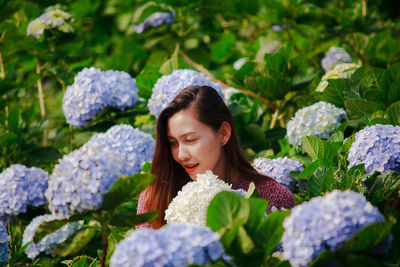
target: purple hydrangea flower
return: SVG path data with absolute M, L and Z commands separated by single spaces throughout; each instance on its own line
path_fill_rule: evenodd
M 151 135 L 134 128 L 129 125 L 121 124 L 111 127 L 106 133 L 102 133 L 94 135 L 85 146 L 107 147 L 124 158 L 124 173 L 130 176 L 141 171 L 142 169 L 142 164 L 147 161 L 151 161 L 155 150 L 155 140 Z
M 359 131 L 355 136 L 355 140 L 352 144 L 348 154 L 349 168 L 356 165 L 363 163 L 365 164 L 365 172 L 371 174 L 376 171 L 381 172 L 386 172 L 390 170 L 397 172 L 400 172 L 400 126 L 384 125 L 376 124 L 378 125 L 369 126 Z
M 9 252 L 8 242 L 10 241 L 10 238 L 7 231 L 7 225 L 0 221 L 0 262 L 1 264 L 5 264 L 9 258 L 10 257 L 8 252 Z
M 189 224 L 170 224 L 159 230 L 141 228 L 132 232 L 116 246 L 114 253 L 110 260 L 110 267 L 137 266 L 168 266 L 172 267 L 185 266 L 193 264 L 200 265 L 206 265 L 220 258 L 224 252 L 223 247 L 219 240 L 219 235 L 213 232 L 207 227 Z
M 321 60 L 321 64 L 326 73 L 327 72 L 331 70 L 338 64 L 344 63 L 348 63 L 352 62 L 352 60 L 351 56 L 347 53 L 345 49 L 340 47 L 330 47 L 325 57 Z
M 290 190 L 293 191 L 297 183 L 296 179 L 290 176 L 290 171 L 297 171 L 301 172 L 304 168 L 298 161 L 294 160 L 293 160 L 286 157 L 282 158 L 271 159 L 265 158 L 259 158 L 255 159 L 252 165 L 258 172 L 264 175 L 269 176 L 273 178 L 286 187 Z
M 164 24 L 171 24 L 174 22 L 175 12 L 171 14 L 167 12 L 155 12 L 141 23 L 135 26 L 135 31 L 140 34 L 150 27 L 155 28 L 160 26 Z
M 18 214 L 22 212 L 26 212 L 27 206 L 39 206 L 44 204 L 47 202 L 45 198 L 44 193 L 48 186 L 49 174 L 43 170 L 35 167 L 27 168 L 26 166 L 19 164 L 14 164 L 7 168 L 4 172 L 0 174 L 0 215 L 7 215 Z
M 330 135 L 340 124 L 347 116 L 346 112 L 342 108 L 338 108 L 332 104 L 322 101 L 320 101 L 312 105 L 305 107 L 297 111 L 287 124 L 287 137 L 290 144 L 297 146 L 301 146 L 303 138 L 307 136 L 313 136 L 324 139 L 328 139 Z
M 101 206 L 104 196 L 120 176 L 124 175 L 124 165 L 125 164 L 124 156 L 117 153 L 107 147 L 83 146 L 81 148 L 73 151 L 63 157 L 55 167 L 49 181 L 49 187 L 45 193 L 45 195 L 49 202 L 49 208 L 53 214 L 59 218 L 67 218 L 71 215 L 97 209 Z
M 316 197 L 307 202 L 293 208 L 290 215 L 285 219 L 283 224 L 285 231 L 282 238 L 283 254 L 285 258 L 289 260 L 292 266 L 308 266 L 308 263 L 315 259 L 319 253 L 326 249 L 330 249 L 334 252 L 341 247 L 344 242 L 365 227 L 371 224 L 384 221 L 384 217 L 377 208 L 367 201 L 363 195 L 352 191 L 343 191 L 335 190 L 322 197 Z
M 78 222 L 73 222 L 65 225 L 58 230 L 46 236 L 37 244 L 33 242 L 29 244 L 25 251 L 25 253 L 29 258 L 34 259 L 40 252 L 44 252 L 47 254 L 51 254 L 55 246 L 63 242 L 71 235 L 81 228 L 81 224 Z M 52 221 L 58 219 L 53 215 L 48 214 L 39 216 L 33 219 L 26 228 L 23 234 L 22 246 L 27 243 L 32 241 L 34 236 L 37 229 L 41 223 L 46 222 Z
M 148 106 L 151 114 L 157 117 L 161 112 L 180 91 L 186 87 L 195 85 L 202 86 L 209 86 L 214 88 L 218 92 L 220 96 L 224 99 L 222 88 L 219 84 L 212 82 L 212 80 L 203 74 L 194 70 L 188 69 L 181 69 L 175 70 L 169 75 L 165 75 L 158 79 L 152 90 L 152 95 L 148 102 Z
M 76 75 L 73 84 L 67 87 L 63 100 L 62 107 L 68 123 L 77 128 L 85 126 L 91 120 L 104 108 L 108 106 L 116 107 L 121 110 L 134 106 L 137 102 L 138 96 L 138 89 L 134 79 L 124 72 L 110 70 L 104 72 L 96 68 L 93 67 L 89 68 L 85 68 Z

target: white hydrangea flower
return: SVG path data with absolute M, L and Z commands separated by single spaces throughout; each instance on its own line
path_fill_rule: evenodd
M 320 83 L 319 84 L 316 89 L 317 92 L 323 92 L 328 85 L 329 84 L 328 80 L 330 79 L 349 78 L 360 66 L 354 63 L 342 63 L 344 64 L 339 64 L 335 66 L 332 70 L 328 71 L 322 78 Z
M 235 70 L 239 70 L 245 63 L 249 61 L 249 58 L 245 57 L 243 58 L 241 58 L 236 61 L 233 63 L 233 67 Z
M 45 29 L 57 29 L 63 32 L 73 32 L 73 28 L 70 24 L 65 21 L 71 19 L 71 15 L 68 13 L 61 10 L 57 8 L 53 9 L 55 7 L 49 7 L 47 11 L 37 18 L 30 22 L 27 28 L 27 35 L 33 35 L 37 39 L 43 34 Z
M 190 223 L 200 225 L 206 225 L 206 219 L 207 209 L 212 199 L 221 191 L 229 191 L 234 192 L 230 185 L 221 180 L 209 170 L 202 174 L 198 174 L 196 180 L 188 183 L 179 191 L 177 195 L 171 202 L 168 208 L 165 212 L 165 220 L 169 223 Z
M 287 137 L 290 144 L 301 147 L 302 139 L 307 136 L 313 136 L 324 139 L 328 139 L 330 135 L 340 124 L 347 116 L 346 112 L 342 108 L 338 108 L 332 104 L 322 101 L 320 101 L 310 106 L 305 107 L 297 111 L 287 124 Z

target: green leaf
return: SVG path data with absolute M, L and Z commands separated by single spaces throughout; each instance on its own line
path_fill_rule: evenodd
M 139 174 L 141 173 L 130 176 L 123 176 L 116 180 L 111 188 L 104 197 L 103 202 L 102 209 L 112 211 L 123 203 L 128 201 L 134 197 L 139 195 L 148 185 L 150 185 L 154 178 L 154 176 L 147 174 Z
M 87 215 L 83 214 L 72 215 L 69 219 L 55 220 L 41 223 L 37 229 L 33 238 L 33 242 L 37 243 L 36 244 L 46 236 L 56 231 L 62 227 L 66 224 L 70 222 L 74 222 L 82 219 Z
M 381 87 L 382 87 L 384 91 L 388 92 L 387 99 L 389 101 L 400 101 L 400 86 L 399 88 L 400 80 L 400 63 L 398 63 L 391 66 L 385 70 L 380 81 Z
M 399 101 L 392 104 L 387 108 L 386 113 L 387 113 L 390 120 L 393 125 L 400 125 L 400 101 Z
M 210 204 L 208 208 L 206 225 L 210 227 L 214 232 L 219 232 L 222 236 L 221 240 L 227 243 L 232 242 L 240 226 L 245 224 L 248 219 L 250 211 L 250 204 L 245 198 L 234 192 L 228 192 L 224 191 L 217 194 L 213 199 Z
M 121 212 L 114 214 L 111 218 L 110 225 L 116 226 L 119 227 L 128 227 L 132 228 L 137 225 L 147 222 L 150 222 L 155 219 L 158 215 L 157 211 L 154 211 L 143 214 L 137 215 L 136 213 L 126 212 Z
M 64 257 L 77 253 L 87 246 L 88 243 L 95 237 L 99 230 L 97 227 L 87 227 L 80 229 L 72 238 L 69 242 L 65 242 L 55 247 L 52 253 L 54 255 L 58 255 Z
M 63 219 L 65 220 L 55 220 L 41 223 L 37 229 L 33 238 L 33 242 L 36 244 L 40 242 L 44 237 L 56 231 L 68 223 L 70 221 L 67 219 Z
M 16 132 L 18 131 L 19 121 L 20 120 L 19 113 L 19 109 L 17 108 L 12 108 L 10 111 L 8 118 L 7 116 L 8 125 L 9 127 L 12 132 Z
M 337 151 L 337 149 L 331 144 L 326 141 L 325 141 L 313 136 L 308 136 L 303 139 L 302 143 L 302 147 L 305 152 L 313 159 L 315 160 L 324 159 L 332 160 L 335 155 L 336 155 Z
M 173 56 L 169 59 L 160 67 L 159 72 L 160 73 L 164 75 L 169 75 L 174 70 L 179 69 L 179 60 L 178 56 Z
M 319 167 L 325 167 L 334 166 L 334 164 L 331 160 L 323 159 L 322 160 L 318 160 L 314 161 L 309 165 L 299 174 L 294 178 L 299 179 L 309 179 L 313 174 Z
M 333 190 L 337 186 L 335 185 L 337 181 L 334 176 L 334 167 L 326 167 L 324 168 L 318 168 L 310 178 L 307 183 L 307 187 L 312 198 L 313 197 L 318 196 L 327 191 Z
M 276 128 L 268 130 L 265 133 L 265 138 L 267 142 L 272 142 L 277 141 L 280 139 L 284 138 L 286 134 L 286 129 L 284 128 Z
M 368 197 L 369 201 L 373 204 L 375 205 L 389 198 L 390 195 L 395 191 L 399 189 L 400 185 L 400 173 L 396 173 L 392 171 L 388 171 L 377 176 L 369 192 Z
M 61 159 L 62 155 L 56 148 L 52 147 L 40 147 L 33 150 L 33 151 L 29 153 L 31 159 L 40 162 L 57 162 L 60 157 Z
M 247 201 L 249 201 L 250 207 L 250 211 L 248 219 L 245 225 L 245 228 L 250 235 L 250 236 L 255 237 L 256 237 L 256 233 L 257 229 L 258 228 L 260 223 L 263 219 L 268 206 L 268 201 L 258 198 L 251 198 Z
M 219 40 L 211 45 L 211 58 L 217 62 L 224 62 L 231 54 L 231 50 L 234 46 L 236 42 L 236 35 L 232 33 L 227 33 L 229 34 L 224 34 Z
M 114 251 L 116 246 L 119 242 L 125 238 L 125 234 L 123 232 L 119 231 L 114 231 L 110 233 L 108 237 L 108 242 L 107 253 L 106 266 L 109 266 L 109 261 Z
M 235 242 L 239 248 L 241 253 L 243 254 L 247 254 L 251 252 L 255 247 L 255 245 L 253 241 L 246 231 L 242 225 L 241 224 L 238 228 L 237 235 Z
M 144 99 L 148 99 L 150 98 L 152 94 L 152 90 L 156 82 L 162 75 L 158 72 L 159 70 L 159 66 L 153 65 L 146 65 L 142 70 L 135 80 L 136 80 L 137 87 L 139 88 L 139 96 L 146 98 Z
M 360 230 L 359 232 L 352 236 L 349 240 L 345 242 L 339 250 L 339 252 L 344 253 L 369 253 L 388 237 L 390 233 L 392 227 L 392 223 L 387 221 L 383 222 L 380 222 L 369 225 Z
M 344 107 L 344 103 L 346 99 L 347 98 L 345 94 L 349 87 L 353 86 L 351 80 L 347 79 L 331 79 L 333 80 L 329 80 L 329 84 L 328 85 L 323 92 L 321 100 L 328 102 L 338 107 Z
M 371 114 L 375 112 L 376 111 L 381 109 L 381 107 L 378 103 L 362 99 L 349 99 L 344 102 L 346 110 L 348 113 L 350 118 L 354 120 L 355 119 L 361 119 L 363 116 Z

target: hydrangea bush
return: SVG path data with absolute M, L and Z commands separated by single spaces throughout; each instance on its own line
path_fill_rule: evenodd
M 44 252 L 47 254 L 51 254 L 55 246 L 65 241 L 65 240 L 79 229 L 81 228 L 81 224 L 78 222 L 69 223 L 65 225 L 56 231 L 50 234 L 45 236 L 40 242 L 36 244 L 33 242 L 33 238 L 37 229 L 41 223 L 55 220 L 57 218 L 53 215 L 48 214 L 39 216 L 33 219 L 25 229 L 23 234 L 22 245 L 23 246 L 29 242 L 31 242 L 26 249 L 25 253 L 29 258 L 34 259 L 40 252 Z
M 137 103 L 138 95 L 138 89 L 135 80 L 128 74 L 124 72 L 110 70 L 104 72 L 97 68 L 92 67 L 90 68 L 85 68 L 76 75 L 73 84 L 68 86 L 63 98 L 63 102 L 62 106 L 64 114 L 68 123 L 77 128 L 85 126 L 91 120 L 104 108 L 108 106 L 115 107 L 121 110 L 132 107 Z
M 206 225 L 206 219 L 207 209 L 211 201 L 215 195 L 222 191 L 234 191 L 231 186 L 221 180 L 209 170 L 202 174 L 198 174 L 196 180 L 188 183 L 182 187 L 175 198 L 171 202 L 165 212 L 165 220 L 169 223 L 191 223 L 201 225 Z
M 222 244 L 219 241 L 219 235 L 213 232 L 207 227 L 190 224 L 168 224 L 167 226 L 159 230 L 144 228 L 139 229 L 132 232 L 116 246 L 115 250 L 110 260 L 110 267 L 147 266 L 187 266 L 192 264 L 201 265 L 206 265 L 220 258 L 224 252 Z
M 378 125 L 369 126 L 359 131 L 355 136 L 355 140 L 352 144 L 348 154 L 349 168 L 356 165 L 363 163 L 365 164 L 365 171 L 370 174 L 374 173 L 375 171 L 382 172 L 386 172 L 390 170 L 397 172 L 400 172 L 400 126 L 384 125 L 376 124 Z
M 47 202 L 44 194 L 48 186 L 49 174 L 40 168 L 34 167 L 29 168 L 20 164 L 13 164 L 0 174 L 0 216 L 7 215 L 16 215 L 23 212 L 26 212 L 28 206 L 39 206 L 44 204 Z
M 123 171 L 125 174 L 130 176 L 141 171 L 142 165 L 145 161 L 151 161 L 155 150 L 155 139 L 150 135 L 132 127 L 132 126 L 124 124 L 112 126 L 106 133 L 100 133 L 93 136 L 85 146 L 106 147 L 120 155 L 124 158 Z
M 338 47 L 330 47 L 325 57 L 321 60 L 321 64 L 326 73 L 327 72 L 335 68 L 336 65 L 343 63 L 350 63 L 352 62 L 352 58 L 347 52 L 344 48 Z
M 344 63 L 336 65 L 332 70 L 331 70 L 326 73 L 322 78 L 320 83 L 319 84 L 316 89 L 317 92 L 323 92 L 325 89 L 329 84 L 328 80 L 330 79 L 349 78 L 360 66 L 354 63 Z
M 45 194 L 49 202 L 49 208 L 53 214 L 59 218 L 67 218 L 73 214 L 86 212 L 91 210 L 95 210 L 100 207 L 104 196 L 118 178 L 124 174 L 124 156 L 113 151 L 106 147 L 87 146 L 83 146 L 79 149 L 75 150 L 64 156 L 54 168 L 52 175 L 50 177 L 49 186 Z
M 161 26 L 164 24 L 171 24 L 174 22 L 175 12 L 171 13 L 165 12 L 155 12 L 147 18 L 141 23 L 135 26 L 135 30 L 137 34 L 143 33 L 146 29 L 151 28 L 149 27 L 156 28 Z
M 307 136 L 313 136 L 324 139 L 328 139 L 330 135 L 340 124 L 343 120 L 347 118 L 347 114 L 344 110 L 324 101 L 320 101 L 312 105 L 305 107 L 297 111 L 287 124 L 287 136 L 289 143 L 295 146 L 301 146 L 303 138 Z
M 367 201 L 363 195 L 352 191 L 343 191 L 335 190 L 321 197 L 316 197 L 307 202 L 293 208 L 290 215 L 285 219 L 283 224 L 285 231 L 282 238 L 283 254 L 285 258 L 289 260 L 292 266 L 306 266 L 324 250 L 328 249 L 335 251 L 340 248 L 343 243 L 363 228 L 373 223 L 384 221 L 384 217 L 377 208 Z
M 286 157 L 273 159 L 263 158 L 261 157 L 254 160 L 252 164 L 257 171 L 262 174 L 273 178 L 277 181 L 282 184 L 290 190 L 293 191 L 296 184 L 297 184 L 297 180 L 289 175 L 291 171 L 296 171 L 300 172 L 304 169 L 302 165 L 298 161 L 290 159 Z
M 63 32 L 73 32 L 73 29 L 68 20 L 71 21 L 71 16 L 70 14 L 59 9 L 58 8 L 54 9 L 50 7 L 47 12 L 44 13 L 37 18 L 30 22 L 27 28 L 27 35 L 33 35 L 37 40 L 43 34 L 46 29 L 56 29 Z
M 8 244 L 10 240 L 10 238 L 7 231 L 7 225 L 0 221 L 0 264 L 2 264 L 6 263 L 10 256 L 9 255 L 9 249 Z
M 189 86 L 197 85 L 202 86 L 208 86 L 212 87 L 217 90 L 220 96 L 224 99 L 222 88 L 219 84 L 212 82 L 212 80 L 203 74 L 194 70 L 188 69 L 180 69 L 178 70 L 174 70 L 170 75 L 165 75 L 158 79 L 152 90 L 152 95 L 148 103 L 148 107 L 151 114 L 157 117 L 161 112 L 180 91 L 185 88 Z

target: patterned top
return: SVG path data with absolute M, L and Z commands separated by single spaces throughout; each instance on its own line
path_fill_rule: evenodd
M 295 201 L 293 196 L 291 192 L 284 186 L 276 181 L 272 179 L 264 180 L 253 181 L 255 185 L 260 197 L 269 201 L 267 213 L 271 213 L 271 208 L 274 207 L 278 209 L 292 209 L 295 205 Z M 140 195 L 138 202 L 137 210 L 137 214 L 141 214 L 149 212 L 148 205 L 145 201 L 149 192 L 145 189 Z M 247 191 L 251 181 L 242 179 L 241 179 L 236 182 L 232 184 L 232 189 L 242 189 Z M 135 228 L 147 227 L 151 227 L 149 223 L 145 223 L 137 226 Z

